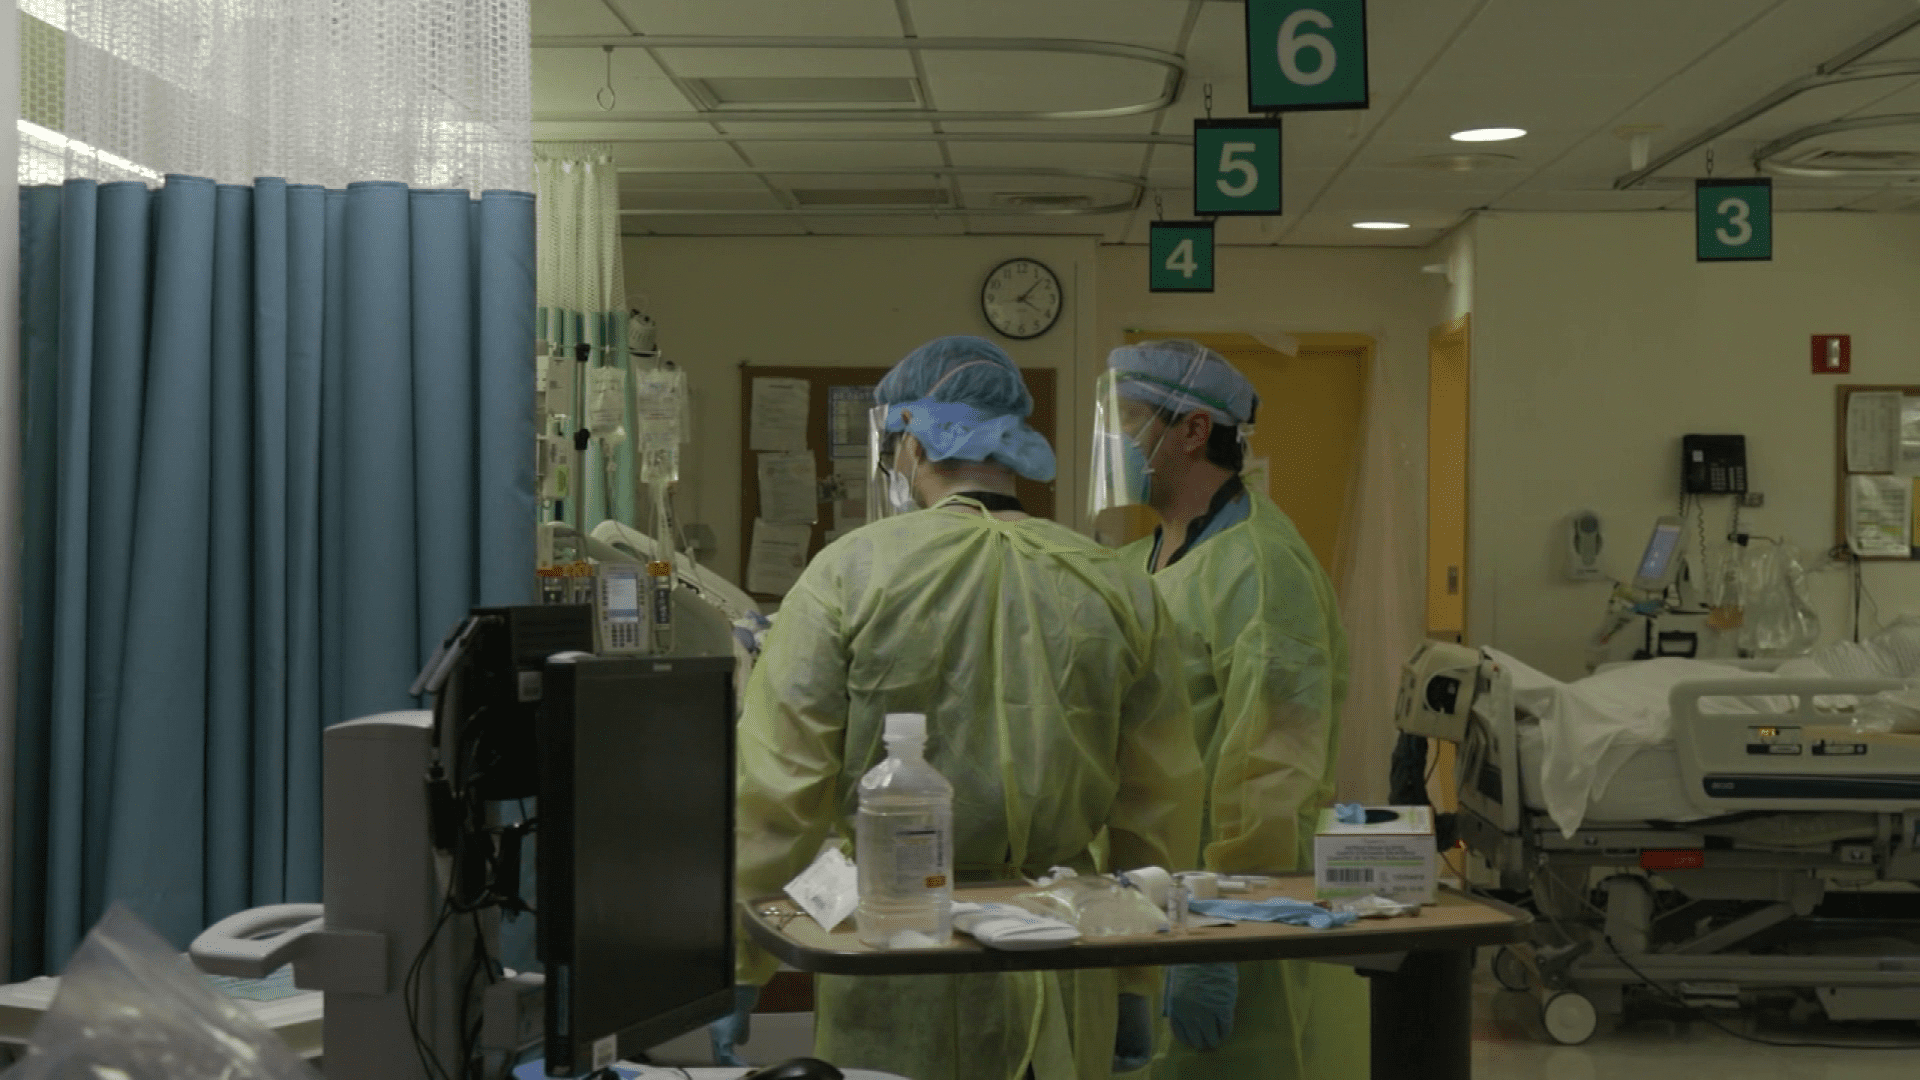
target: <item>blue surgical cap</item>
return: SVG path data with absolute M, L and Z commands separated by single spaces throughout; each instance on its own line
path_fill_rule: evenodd
M 1200 410 L 1209 413 L 1216 423 L 1235 426 L 1254 422 L 1259 400 L 1251 383 L 1220 354 L 1188 339 L 1166 339 L 1119 347 L 1110 353 L 1108 367 L 1119 376 L 1119 397 L 1184 415 Z
M 886 406 L 886 430 L 910 432 L 920 442 L 930 460 L 991 461 L 1008 467 L 1018 474 L 1043 483 L 1053 480 L 1056 469 L 1054 454 L 1044 438 L 1024 421 L 1033 410 L 1033 399 L 1012 359 L 995 343 L 971 335 L 938 338 L 912 351 L 883 378 L 875 392 L 876 404 Z

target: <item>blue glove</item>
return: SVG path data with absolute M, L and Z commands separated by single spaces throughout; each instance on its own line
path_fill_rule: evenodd
M 1356 803 L 1335 803 L 1334 808 L 1337 821 L 1343 824 L 1367 824 L 1367 812 L 1364 804 Z
M 1238 967 L 1231 963 L 1173 966 L 1168 968 L 1164 1014 L 1169 1020 L 1174 1036 L 1188 1046 L 1198 1050 L 1215 1050 L 1231 1035 L 1237 998 Z
M 759 995 L 759 986 L 741 984 L 734 987 L 735 1006 L 732 1014 L 709 1024 L 709 1032 L 714 1065 L 740 1067 L 747 1065 L 736 1053 L 737 1046 L 750 1040 L 751 1034 L 750 1026 L 751 1016 Z
M 1282 897 L 1276 897 L 1262 901 L 1250 901 L 1218 898 L 1196 899 L 1189 902 L 1190 910 L 1202 915 L 1236 921 L 1261 921 L 1323 929 L 1349 925 L 1358 919 L 1352 911 L 1333 912 L 1313 904 Z
M 1119 996 L 1113 1067 L 1115 1073 L 1129 1072 L 1143 1068 L 1152 1061 L 1152 1041 L 1150 1003 L 1144 995 L 1122 992 Z

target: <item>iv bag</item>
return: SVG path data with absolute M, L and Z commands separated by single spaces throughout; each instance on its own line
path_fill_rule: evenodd
M 635 384 L 636 456 L 639 462 L 642 482 L 652 484 L 677 482 L 679 448 L 685 437 L 687 399 L 685 373 L 676 369 L 661 368 L 638 373 Z
M 617 367 L 607 366 L 591 369 L 588 374 L 588 404 L 587 409 L 588 427 L 595 438 L 611 438 L 623 430 L 625 415 L 625 372 Z

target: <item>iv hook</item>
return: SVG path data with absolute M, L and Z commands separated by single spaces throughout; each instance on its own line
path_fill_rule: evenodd
M 613 46 L 603 46 L 606 64 L 605 71 L 605 84 L 596 94 L 596 101 L 602 111 L 612 111 L 617 103 L 617 95 L 612 84 L 612 70 Z

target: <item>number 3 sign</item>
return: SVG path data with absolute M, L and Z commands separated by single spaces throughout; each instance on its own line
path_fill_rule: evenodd
M 1369 101 L 1365 0 L 1246 0 L 1246 35 L 1248 54 L 1249 112 L 1368 108 Z
M 1763 261 L 1772 259 L 1771 208 L 1771 178 L 1696 179 L 1696 261 Z

